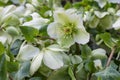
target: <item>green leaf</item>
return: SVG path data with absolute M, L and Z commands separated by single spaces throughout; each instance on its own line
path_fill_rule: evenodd
M 43 64 L 44 65 L 40 66 L 39 71 L 41 74 L 47 77 L 49 76 L 52 71 L 52 70 Z
M 10 50 L 12 54 L 17 55 L 19 51 L 20 47 L 22 43 L 22 40 L 16 39 L 18 40 L 15 40 L 13 44 L 11 46 Z
M 7 68 L 8 72 L 13 72 L 18 70 L 19 63 L 17 62 L 7 62 Z
M 32 77 L 34 78 L 30 78 L 29 80 L 43 80 L 39 77 Z
M 104 41 L 105 45 L 109 47 L 109 48 L 113 48 L 115 46 L 115 42 L 113 41 L 111 36 L 110 33 L 102 33 L 104 34 L 100 34 L 101 39 Z
M 92 28 L 96 28 L 98 25 L 100 21 L 100 19 L 95 16 L 92 16 L 91 21 L 89 23 L 89 27 Z
M 0 2 L 5 3 L 5 4 L 10 0 L 0 0 Z
M 82 62 L 82 58 L 80 56 L 76 55 L 72 56 L 72 54 L 70 57 L 72 64 L 78 64 Z
M 20 28 L 23 34 L 26 39 L 26 40 L 32 42 L 30 41 L 34 41 L 34 37 L 38 35 L 39 31 L 36 29 L 32 27 L 22 26 L 20 26 Z
M 105 70 L 95 73 L 95 77 L 96 76 L 99 78 L 101 78 L 101 80 L 120 80 L 120 73 L 117 71 L 111 66 L 107 67 Z
M 6 61 L 5 54 L 1 54 L 3 55 L 0 55 L 0 80 L 7 80 L 7 65 Z
M 5 49 L 2 43 L 0 41 L 0 55 L 3 54 L 3 53 Z
M 86 58 L 90 57 L 92 51 L 91 50 L 89 46 L 88 45 L 85 45 L 81 46 L 81 54 L 82 58 Z
M 94 65 L 93 61 L 89 60 L 85 65 L 85 69 L 91 73 L 95 72 L 96 70 L 94 66 Z
M 113 20 L 111 15 L 108 15 L 106 16 L 100 20 L 99 26 L 103 28 L 103 29 L 107 29 L 111 28 L 112 24 L 113 24 Z
M 47 31 L 47 26 L 49 25 L 44 25 L 44 27 L 43 25 L 39 31 L 40 36 L 48 36 Z
M 68 72 L 71 78 L 71 80 L 76 80 L 75 76 L 74 75 L 73 71 L 71 67 L 69 67 L 68 70 Z
M 87 80 L 87 73 L 85 69 L 83 68 L 83 64 L 79 64 L 81 65 L 78 65 L 77 70 L 75 74 L 77 80 Z
M 53 73 L 49 76 L 47 80 L 71 80 L 68 74 L 68 67 L 66 66 L 63 67 L 55 71 L 53 71 Z
M 30 64 L 30 62 L 28 61 L 23 63 L 22 63 L 20 67 L 18 72 L 17 72 L 15 76 L 15 80 L 22 80 L 26 77 L 29 77 Z
M 69 1 L 65 4 L 64 8 L 67 9 L 71 8 L 72 6 L 72 5 Z

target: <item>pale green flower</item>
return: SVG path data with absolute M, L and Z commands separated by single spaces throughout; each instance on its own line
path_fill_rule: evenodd
M 102 18 L 106 16 L 106 15 L 110 15 L 108 14 L 110 13 L 106 12 L 94 11 L 94 13 L 98 18 Z
M 120 3 L 120 0 L 93 0 L 97 2 L 101 9 L 102 8 L 108 3 L 106 2 L 113 3 Z
M 93 50 L 92 53 L 92 58 L 96 59 L 100 59 L 108 57 L 106 55 L 106 51 L 104 49 L 100 48 Z
M 27 45 L 22 45 L 20 48 L 19 52 L 16 58 L 16 59 L 20 61 L 24 61 L 32 59 L 34 57 L 39 53 L 40 53 L 40 52 L 39 48 L 33 46 L 29 44 L 25 44 Z
M 90 27 L 93 28 L 99 27 L 103 29 L 110 29 L 113 23 L 113 19 L 112 21 L 113 17 L 112 18 L 111 13 L 107 12 L 94 11 L 94 14 L 96 14 L 92 16 L 90 21 L 89 24 Z M 108 24 L 108 22 L 109 22 L 109 23 Z
M 94 63 L 95 68 L 98 69 L 102 69 L 102 63 L 100 59 L 97 59 L 93 61 Z
M 10 44 L 12 41 L 12 37 L 8 34 L 6 32 L 0 31 L 0 41 L 3 45 L 8 44 Z
M 62 52 L 67 50 L 63 49 L 57 45 L 55 45 L 55 44 L 42 49 L 40 52 L 39 48 L 33 46 L 28 44 L 25 45 L 22 45 L 16 58 L 17 60 L 22 61 L 30 60 L 32 59 L 30 70 L 30 74 L 32 75 L 38 70 L 41 65 L 42 61 L 43 61 L 44 64 L 48 67 L 52 69 L 57 69 L 62 67 L 64 63 L 63 64 L 63 60 L 61 54 L 64 53 Z
M 107 4 L 107 0 L 95 0 L 98 4 L 100 7 L 101 8 L 102 8 Z
M 38 13 L 34 12 L 35 13 L 29 14 L 32 16 L 32 20 L 31 20 L 27 22 L 23 23 L 23 26 L 27 26 L 35 28 L 39 30 L 41 28 L 42 28 L 43 25 L 44 27 L 45 23 L 46 25 L 49 20 L 47 19 L 42 18 Z
M 86 44 L 89 40 L 90 36 L 88 32 L 86 32 L 85 27 L 84 29 L 83 22 L 81 16 L 76 13 L 75 14 L 75 10 L 69 10 L 65 11 L 61 9 L 59 10 L 54 12 L 54 22 L 53 22 L 50 24 L 49 25 L 47 31 L 50 37 L 56 39 L 57 39 L 57 41 L 62 47 L 66 47 L 67 48 L 74 44 L 76 42 L 79 44 Z
M 113 25 L 113 28 L 116 30 L 120 29 L 120 18 L 118 18 Z
M 5 3 L 5 4 L 10 0 L 0 0 L 0 2 Z
M 47 66 L 52 69 L 56 69 L 61 68 L 64 64 L 61 54 L 64 53 L 61 51 L 65 51 L 65 50 L 61 48 L 57 45 L 52 45 L 50 46 L 43 49 L 42 48 L 42 52 L 41 50 L 40 53 L 34 57 L 31 63 L 30 72 L 31 76 L 32 75 L 37 71 L 40 66 L 42 61 L 43 61 L 43 63 Z
M 3 8 L 0 9 L 0 23 L 1 27 L 4 27 L 10 25 L 12 26 L 20 24 L 19 23 L 19 19 L 17 13 L 18 15 L 18 12 L 20 16 L 21 14 L 19 12 L 21 11 L 22 13 L 22 9 L 19 8 L 19 9 L 14 5 L 10 5 L 8 6 L 7 6 Z
M 120 10 L 118 10 L 115 15 L 120 17 Z

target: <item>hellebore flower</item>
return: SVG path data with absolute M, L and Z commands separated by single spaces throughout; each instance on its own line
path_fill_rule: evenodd
M 76 13 L 73 12 L 76 10 L 65 10 L 67 11 L 61 10 L 57 10 L 59 11 L 55 11 L 53 17 L 54 15 L 54 22 L 53 22 L 50 24 L 49 25 L 47 30 L 48 34 L 51 38 L 57 39 L 57 42 L 63 47 L 68 48 L 76 42 L 79 44 L 86 44 L 89 40 L 90 36 L 88 32 L 86 32 L 85 27 L 84 29 L 83 22 L 81 16 Z
M 118 18 L 115 22 L 112 27 L 116 30 L 120 29 L 120 18 Z
M 42 61 L 43 61 L 44 64 L 48 67 L 52 69 L 57 69 L 62 67 L 64 63 L 62 57 L 61 53 L 64 53 L 62 52 L 66 50 L 59 47 L 59 46 L 55 44 L 53 45 L 47 46 L 49 47 L 43 48 L 40 52 L 39 48 L 35 47 L 31 45 L 27 44 L 28 45 L 21 46 L 20 50 L 16 58 L 17 60 L 22 61 L 30 60 L 32 59 L 31 65 L 30 68 L 30 75 L 32 75 L 38 70 L 41 65 Z
M 47 19 L 42 18 L 38 13 L 35 12 L 31 14 L 32 18 L 32 20 L 28 22 L 26 22 L 22 25 L 24 26 L 28 26 L 38 29 L 38 30 L 48 22 L 50 21 Z
M 97 2 L 100 8 L 102 8 L 108 3 L 106 2 L 113 3 L 120 3 L 120 0 L 93 0 Z

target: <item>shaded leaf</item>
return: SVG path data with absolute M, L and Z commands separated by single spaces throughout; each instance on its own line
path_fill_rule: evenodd
M 69 76 L 70 74 L 71 80 L 76 80 L 76 79 L 74 75 L 73 71 L 71 67 L 70 68 L 69 66 L 68 71 Z
M 120 73 L 117 71 L 111 66 L 107 67 L 105 70 L 95 73 L 95 77 L 96 75 L 98 78 L 102 78 L 99 80 L 120 80 Z
M 113 48 L 115 46 L 115 42 L 113 42 L 111 35 L 108 33 L 102 33 L 104 34 L 100 34 L 101 39 L 104 41 L 105 45 L 109 47 L 109 48 Z
M 26 39 L 26 40 L 32 42 L 30 41 L 34 41 L 34 37 L 38 35 L 37 34 L 40 32 L 38 30 L 32 27 L 22 26 L 20 26 L 20 28 L 23 34 Z
M 11 46 L 11 47 L 10 51 L 15 55 L 17 55 L 19 51 L 20 47 L 22 43 L 22 41 L 18 39 L 16 40 L 15 41 Z
M 3 54 L 3 53 L 5 49 L 2 43 L 0 41 L 0 55 Z
M 7 62 L 7 68 L 8 72 L 12 72 L 17 71 L 19 67 L 19 63 L 17 62 Z
M 30 62 L 28 61 L 23 63 L 22 63 L 20 67 L 18 72 L 17 72 L 15 76 L 15 80 L 22 80 L 26 77 L 30 77 L 29 76 Z
M 0 57 L 0 80 L 7 80 L 7 65 L 6 61 L 5 54 L 2 54 Z
M 63 67 L 55 71 L 53 71 L 53 73 L 49 76 L 47 80 L 71 80 L 68 74 L 68 67 L 66 66 Z

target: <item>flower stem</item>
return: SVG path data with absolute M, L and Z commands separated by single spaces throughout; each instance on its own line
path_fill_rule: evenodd
M 106 67 L 108 67 L 109 66 L 113 56 L 115 51 L 115 47 L 113 47 L 111 51 L 110 55 L 107 62 Z

